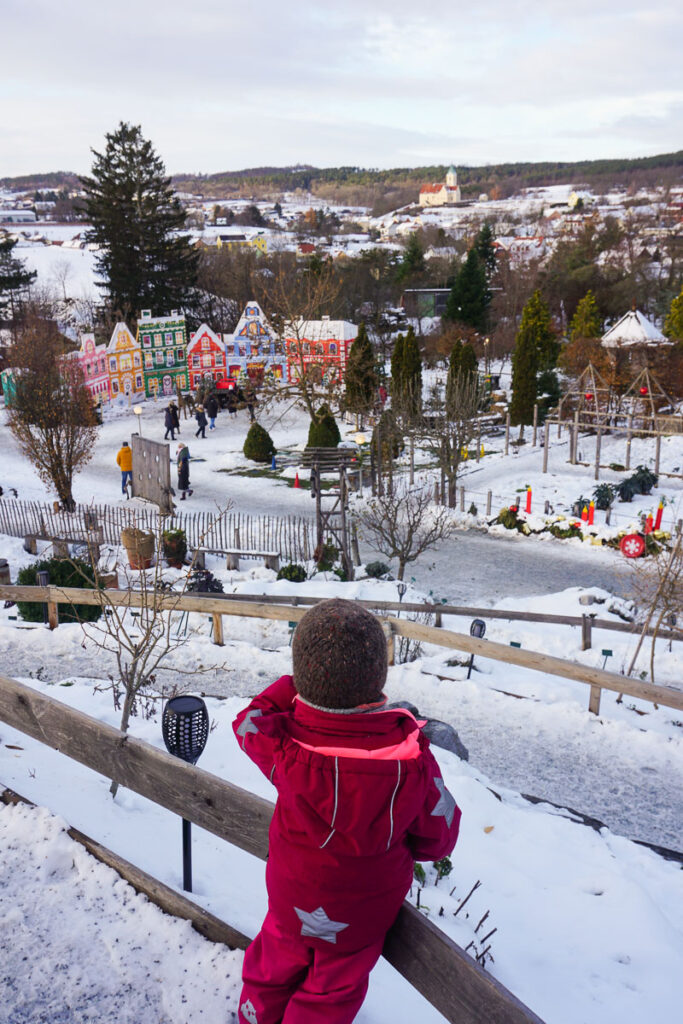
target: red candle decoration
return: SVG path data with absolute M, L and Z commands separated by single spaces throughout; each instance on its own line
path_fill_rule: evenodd
M 581 517 L 582 521 L 587 522 L 588 520 L 588 509 L 586 505 L 584 505 L 581 513 Z
M 652 513 L 649 513 L 647 516 L 644 530 L 645 534 L 652 533 L 654 526 Z
M 588 521 L 589 525 L 594 525 L 594 518 L 595 506 L 594 501 L 591 501 L 589 505 L 588 512 Z
M 526 501 L 525 510 L 527 514 L 531 514 L 532 492 L 532 488 L 528 486 L 526 494 Z
M 663 501 L 660 501 L 657 508 L 654 526 L 655 531 L 661 529 L 661 525 L 663 510 Z

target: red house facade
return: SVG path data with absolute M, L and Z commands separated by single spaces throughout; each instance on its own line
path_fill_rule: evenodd
M 187 358 L 190 386 L 193 390 L 206 379 L 212 379 L 215 383 L 226 378 L 225 353 L 222 338 L 204 323 L 197 330 L 191 335 L 187 350 Z
M 288 380 L 292 382 L 301 377 L 302 367 L 307 374 L 312 373 L 325 384 L 334 380 L 343 381 L 350 348 L 357 336 L 358 330 L 356 325 L 346 321 L 332 320 L 327 316 L 318 321 L 294 321 L 286 326 L 285 335 Z

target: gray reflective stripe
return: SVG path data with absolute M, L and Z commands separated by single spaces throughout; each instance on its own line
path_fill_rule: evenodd
M 335 757 L 335 793 L 333 814 L 331 824 L 331 830 L 329 835 L 319 848 L 321 849 L 325 847 L 335 833 L 335 823 L 338 806 L 338 757 Z
M 401 776 L 401 762 L 397 761 L 398 772 L 396 785 L 392 794 L 390 805 L 390 833 L 386 848 L 389 849 L 393 836 L 394 827 L 393 812 L 394 801 L 399 787 Z

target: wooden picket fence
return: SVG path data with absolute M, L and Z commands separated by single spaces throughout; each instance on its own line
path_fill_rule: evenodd
M 315 548 L 315 523 L 301 515 L 257 516 L 239 512 L 220 513 L 175 511 L 172 515 L 163 517 L 164 529 L 184 529 L 190 549 L 200 547 L 228 550 L 236 547 L 235 538 L 239 537 L 238 547 L 245 549 L 278 551 L 285 561 L 299 562 L 311 559 Z M 101 542 L 118 546 L 122 529 L 133 525 L 156 533 L 159 528 L 159 512 L 153 507 L 134 505 L 111 506 L 102 504 L 78 505 L 73 512 L 57 511 L 47 503 L 3 498 L 0 502 L 0 533 L 17 537 L 33 536 L 54 539 L 86 538 L 92 534 L 99 534 Z

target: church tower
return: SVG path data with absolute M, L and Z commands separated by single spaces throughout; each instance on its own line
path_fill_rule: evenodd
M 457 173 L 455 167 L 451 164 L 446 174 L 446 185 L 449 187 L 457 188 L 458 184 L 457 177 Z

